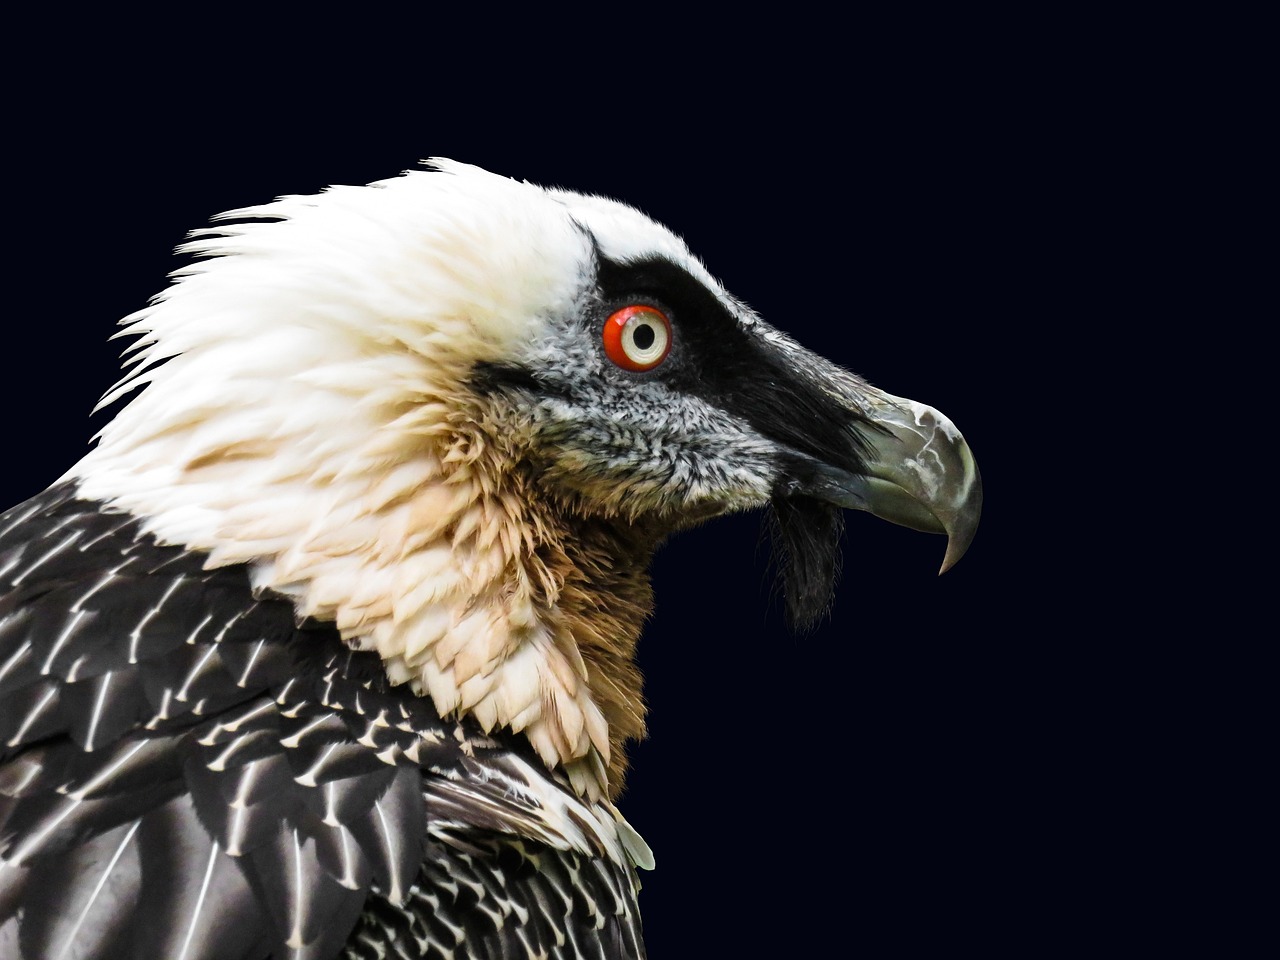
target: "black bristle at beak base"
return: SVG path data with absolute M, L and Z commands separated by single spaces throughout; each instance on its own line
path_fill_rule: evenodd
M 840 542 L 844 524 L 843 513 L 839 507 L 806 497 L 775 498 L 772 503 L 768 522 L 771 538 L 773 559 L 784 593 L 789 623 L 796 632 L 809 631 L 829 611 L 840 570 Z

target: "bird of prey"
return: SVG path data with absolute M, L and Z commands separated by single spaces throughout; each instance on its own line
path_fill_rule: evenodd
M 654 857 L 614 804 L 646 716 L 634 651 L 652 601 L 647 571 L 654 549 L 673 532 L 730 511 L 771 511 L 790 618 L 802 627 L 823 615 L 832 591 L 843 507 L 950 536 L 943 570 L 962 555 L 976 530 L 982 487 L 970 450 L 951 422 L 932 408 L 887 394 L 801 347 L 728 293 L 675 234 L 624 203 L 505 178 L 443 159 L 396 178 L 238 209 L 196 233 L 183 249 L 194 257 L 152 303 L 121 322 L 132 341 L 126 375 L 103 400 L 128 399 L 92 449 L 53 486 L 0 516 L 0 956 L 28 960 L 372 960 L 376 958 L 643 958 L 637 892 Z

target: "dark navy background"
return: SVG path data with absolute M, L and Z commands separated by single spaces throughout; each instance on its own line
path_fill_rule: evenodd
M 1080 881 L 1101 859 L 1108 884 L 1130 868 L 1097 844 L 1112 828 L 1106 797 L 1123 764 L 1098 735 L 1110 705 L 1107 672 L 1062 625 L 1077 615 L 1075 598 L 1049 590 L 1064 548 L 1078 548 L 1053 483 L 1077 438 L 1038 396 L 1077 388 L 1061 359 L 1088 307 L 1080 287 L 1100 265 L 1078 237 L 1100 211 L 1098 157 L 1114 139 L 1084 68 L 1061 51 L 996 42 L 957 51 L 945 24 L 888 36 L 821 37 L 825 30 L 758 37 L 744 47 L 663 48 L 662 59 L 593 60 L 470 61 L 466 69 L 378 55 L 277 72 L 267 53 L 198 59 L 199 70 L 153 61 L 153 50 L 62 51 L 14 97 L 6 125 L 7 315 L 4 320 L 5 455 L 0 480 L 7 506 L 52 483 L 89 445 L 94 401 L 115 381 L 120 342 L 107 343 L 116 321 L 165 287 L 174 245 L 218 212 L 285 194 L 388 177 L 432 154 L 473 162 L 508 176 L 618 197 L 673 227 L 731 291 L 776 325 L 890 392 L 936 405 L 965 432 L 985 476 L 986 515 L 967 558 L 941 579 L 942 539 L 850 515 L 841 587 L 831 617 L 811 635 L 790 634 L 772 591 L 758 517 L 730 517 L 677 537 L 656 556 L 657 613 L 641 641 L 652 736 L 637 748 L 622 809 L 654 848 L 659 869 L 646 877 L 642 901 L 652 956 L 919 956 L 964 947 L 989 955 L 1044 956 L 1119 909 L 1114 889 Z

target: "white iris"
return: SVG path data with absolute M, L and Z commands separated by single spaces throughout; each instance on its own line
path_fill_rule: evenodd
M 624 351 L 629 359 L 637 365 L 652 365 L 662 358 L 667 348 L 669 335 L 665 325 L 655 318 L 642 313 L 637 313 L 628 319 L 622 331 L 621 342 Z

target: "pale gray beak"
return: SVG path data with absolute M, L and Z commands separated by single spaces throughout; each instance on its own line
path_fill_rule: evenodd
M 827 465 L 822 471 L 822 482 L 809 492 L 844 508 L 865 510 L 881 518 L 925 532 L 946 534 L 949 540 L 939 574 L 946 572 L 963 556 L 976 534 L 982 507 L 982 482 L 972 451 L 957 428 L 945 415 L 926 405 L 863 386 L 859 393 L 861 412 L 879 430 L 861 430 L 870 450 L 869 476 L 857 476 Z

